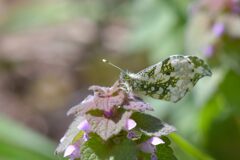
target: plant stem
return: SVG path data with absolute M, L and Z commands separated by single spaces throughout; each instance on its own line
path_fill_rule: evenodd
M 184 138 L 179 135 L 175 133 L 170 134 L 169 136 L 183 151 L 199 160 L 214 160 L 213 158 L 205 153 L 204 153 L 185 140 Z

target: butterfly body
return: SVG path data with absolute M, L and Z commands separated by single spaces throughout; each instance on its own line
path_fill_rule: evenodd
M 127 90 L 131 90 L 136 93 L 138 93 L 152 97 L 158 99 L 162 99 L 168 101 L 176 102 L 183 98 L 188 91 L 196 84 L 199 79 L 205 76 L 210 76 L 211 72 L 207 64 L 205 64 L 203 60 L 195 56 L 185 56 L 175 55 L 177 56 L 172 56 L 164 60 L 141 71 L 135 74 L 128 72 L 122 72 L 120 77 L 120 81 L 126 86 Z

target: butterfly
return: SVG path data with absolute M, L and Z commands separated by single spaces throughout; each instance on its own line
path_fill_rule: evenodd
M 121 71 L 119 81 L 124 87 L 127 91 L 132 91 L 137 94 L 142 94 L 157 99 L 174 102 L 177 102 L 185 96 L 187 92 L 188 92 L 194 87 L 198 80 L 206 76 L 211 76 L 212 73 L 208 65 L 201 59 L 195 56 L 173 55 L 158 63 L 148 67 L 137 73 L 133 73 L 124 70 L 108 61 L 103 58 L 103 62 L 107 63 L 113 66 Z

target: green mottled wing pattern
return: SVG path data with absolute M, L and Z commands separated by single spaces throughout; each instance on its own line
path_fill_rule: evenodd
M 178 101 L 185 96 L 185 95 L 197 82 L 201 78 L 205 76 L 211 76 L 211 72 L 208 65 L 201 59 L 195 56 L 187 56 L 175 55 L 177 56 L 172 56 L 158 63 L 143 70 L 136 74 L 129 73 L 128 78 L 126 81 L 132 88 L 133 91 L 139 93 L 150 96 L 154 98 L 174 102 Z

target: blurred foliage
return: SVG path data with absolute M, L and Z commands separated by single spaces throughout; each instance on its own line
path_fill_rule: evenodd
M 146 1 L 132 0 L 128 1 L 124 0 L 80 0 L 45 0 L 41 1 L 31 0 L 0 0 L 0 111 L 3 115 L 0 121 L 0 159 L 6 160 L 23 159 L 60 159 L 53 156 L 54 144 L 50 141 L 22 126 L 5 118 L 7 116 L 31 127 L 55 140 L 59 139 L 65 131 L 70 119 L 65 116 L 66 108 L 79 102 L 87 93 L 87 87 L 91 84 L 102 84 L 110 86 L 117 78 L 118 74 L 116 70 L 102 64 L 99 60 L 103 58 L 109 59 L 120 66 L 133 71 L 138 71 L 173 54 L 195 54 L 208 60 L 213 72 L 213 76 L 200 82 L 193 91 L 177 104 L 173 104 L 145 97 L 155 108 L 155 115 L 175 126 L 179 134 L 196 147 L 218 160 L 223 160 L 227 159 L 236 160 L 240 159 L 240 101 L 239 97 L 240 81 L 240 63 L 239 13 L 234 10 L 240 4 L 233 4 L 231 0 L 200 0 L 196 1 L 186 0 L 150 0 Z M 184 141 L 179 141 L 175 138 L 172 143 L 178 159 L 183 160 L 202 159 L 193 155 L 188 147 L 184 147 Z M 220 22 L 225 26 L 222 35 L 214 35 L 212 27 Z M 205 53 L 205 48 L 214 50 L 209 55 Z
M 28 159 L 45 160 L 51 160 L 56 158 L 53 154 L 56 146 L 53 142 L 39 134 L 29 129 L 24 126 L 5 118 L 5 116 L 1 116 L 0 119 L 0 159 L 5 160 L 24 160 Z

